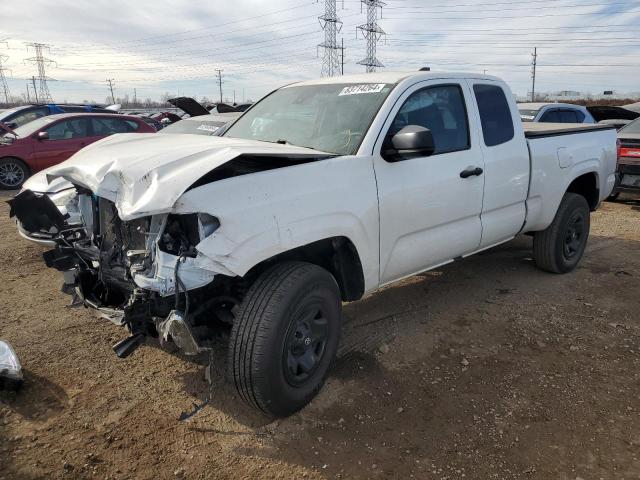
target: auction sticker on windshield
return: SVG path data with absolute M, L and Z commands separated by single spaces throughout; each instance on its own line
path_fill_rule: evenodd
M 352 95 L 372 93 L 378 93 L 382 91 L 386 84 L 361 84 L 357 85 L 351 85 L 343 88 L 339 95 L 339 96 Z

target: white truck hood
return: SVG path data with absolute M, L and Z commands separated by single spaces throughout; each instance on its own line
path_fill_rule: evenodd
M 114 202 L 122 220 L 129 220 L 143 216 L 170 212 L 178 198 L 195 182 L 216 168 L 241 155 L 272 155 L 282 157 L 328 157 L 333 155 L 302 147 L 224 137 L 170 134 L 131 134 L 114 135 L 95 143 L 78 152 L 68 160 L 47 170 L 46 175 L 48 184 L 59 182 L 60 178 L 89 189 L 98 196 L 105 198 Z

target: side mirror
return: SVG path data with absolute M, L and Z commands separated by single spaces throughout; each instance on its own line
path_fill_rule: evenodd
M 49 135 L 48 132 L 44 131 L 40 131 L 37 135 L 38 140 L 47 140 L 49 139 Z
M 386 150 L 384 156 L 388 161 L 398 161 L 407 159 L 432 155 L 435 150 L 435 145 L 432 132 L 428 129 L 417 125 L 408 125 L 393 136 L 390 140 L 390 144 Z

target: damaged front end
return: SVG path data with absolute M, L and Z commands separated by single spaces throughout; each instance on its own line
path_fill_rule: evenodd
M 22 225 L 34 231 L 45 230 L 51 232 L 56 246 L 43 254 L 46 265 L 64 273 L 63 291 L 72 295 L 75 303 L 94 308 L 113 323 L 126 326 L 131 336 L 113 347 L 119 357 L 127 357 L 149 336 L 158 337 L 162 343 L 172 341 L 187 354 L 196 354 L 207 349 L 217 327 L 233 320 L 233 308 L 238 302 L 238 283 L 204 268 L 196 245 L 219 228 L 219 219 L 207 214 L 162 214 L 145 216 L 128 221 L 121 220 L 114 203 L 76 185 L 77 196 L 74 200 L 80 213 L 81 224 L 70 228 L 65 222 L 65 218 L 47 196 L 36 196 L 27 189 L 11 200 L 12 213 Z

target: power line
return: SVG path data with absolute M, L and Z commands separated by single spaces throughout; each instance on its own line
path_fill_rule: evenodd
M 112 104 L 114 104 L 116 103 L 113 90 L 114 85 L 113 84 L 114 79 L 106 79 L 106 82 L 111 92 Z
M 8 83 L 4 72 L 7 71 L 12 72 L 8 69 L 4 67 L 3 68 L 3 64 L 9 57 L 0 53 L 0 90 L 3 91 L 6 103 L 8 104 L 10 101 L 10 93 Z M 8 47 L 7 39 L 0 39 L 0 44 L 4 43 Z M 9 74 L 12 75 L 12 73 Z
M 360 30 L 367 43 L 366 57 L 357 63 L 366 67 L 366 73 L 375 72 L 376 68 L 385 66 L 376 58 L 377 50 L 377 43 L 385 33 L 383 29 L 377 24 L 377 11 L 379 7 L 381 10 L 385 3 L 379 0 L 361 0 L 361 6 L 366 5 L 367 15 L 367 23 L 357 27 L 356 32 Z
M 535 100 L 535 88 L 536 76 L 537 54 L 537 49 L 538 48 L 534 47 L 534 51 L 532 57 L 532 84 L 531 101 L 534 102 Z
M 341 48 L 337 46 L 337 33 L 342 29 L 342 21 L 338 18 L 336 8 L 336 0 L 324 0 L 325 8 L 325 14 L 319 17 L 320 24 L 325 34 L 324 42 L 318 46 L 324 50 L 323 55 L 323 59 L 321 71 L 321 76 L 326 77 L 332 77 L 341 71 L 340 66 L 340 60 L 338 56 L 338 50 Z
M 220 100 L 221 104 L 223 102 L 222 83 L 222 71 L 224 71 L 220 69 L 216 69 L 218 82 L 219 88 Z
M 38 73 L 39 91 L 36 95 L 36 100 L 43 103 L 52 101 L 52 99 L 47 83 L 48 78 L 45 72 L 45 66 L 55 64 L 53 60 L 44 57 L 42 52 L 44 48 L 49 49 L 50 45 L 34 42 L 32 43 L 26 43 L 27 47 L 32 47 L 35 52 L 35 57 L 25 59 L 24 62 L 34 64 L 37 66 Z M 34 80 L 34 91 L 35 89 L 35 77 Z

